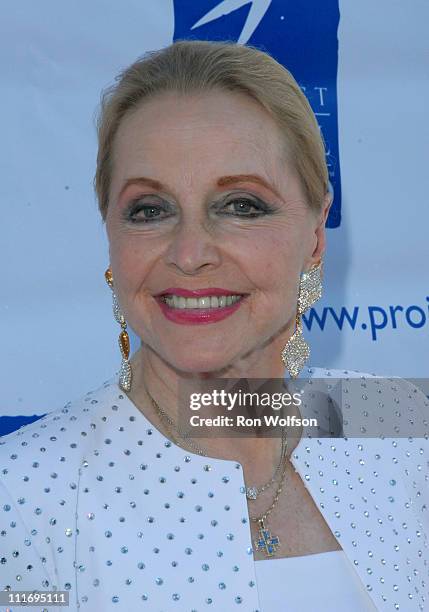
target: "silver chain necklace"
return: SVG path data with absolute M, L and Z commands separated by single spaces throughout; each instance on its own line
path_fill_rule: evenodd
M 287 449 L 286 432 L 286 428 L 282 427 L 282 443 L 280 459 L 273 476 L 267 483 L 258 487 L 256 486 L 246 486 L 246 495 L 248 499 L 255 500 L 263 492 L 272 486 L 276 480 L 281 467 L 285 458 Z M 189 445 L 191 445 L 196 452 L 201 455 L 206 455 L 207 452 L 191 440 L 189 435 L 180 430 L 171 418 L 155 401 L 148 393 L 153 405 L 162 419 L 168 423 L 171 435 L 171 428 L 173 428 L 179 435 L 182 439 L 186 440 Z
M 258 536 L 254 542 L 257 551 L 263 552 L 268 557 L 274 556 L 278 548 L 281 544 L 278 536 L 274 536 L 266 526 L 265 521 L 275 506 L 277 502 L 283 487 L 283 483 L 287 467 L 286 455 L 287 443 L 285 436 L 286 427 L 282 427 L 282 453 L 280 462 L 278 468 L 283 462 L 283 469 L 279 485 L 271 505 L 260 517 L 253 517 L 249 515 L 250 521 L 259 523 Z M 179 445 L 179 442 L 172 432 L 172 428 L 178 433 L 180 437 L 194 448 L 199 455 L 207 455 L 206 451 L 189 439 L 189 435 L 181 432 L 169 415 L 164 411 L 160 407 L 146 389 L 154 407 L 159 415 L 167 425 L 171 436 Z M 256 499 L 258 493 L 269 487 L 274 482 L 275 476 L 267 484 L 260 487 L 246 487 L 246 494 L 248 499 Z M 276 474 L 278 469 L 276 467 Z

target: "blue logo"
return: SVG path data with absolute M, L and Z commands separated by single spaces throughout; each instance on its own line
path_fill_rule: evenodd
M 341 222 L 341 187 L 338 136 L 337 91 L 338 41 L 337 34 L 340 14 L 337 0 L 294 2 L 285 0 L 200 0 L 174 0 L 175 27 L 173 39 L 234 40 L 239 44 L 250 44 L 267 52 L 292 73 L 307 97 L 317 118 L 325 141 L 331 191 L 335 193 L 326 226 L 330 228 L 339 227 Z

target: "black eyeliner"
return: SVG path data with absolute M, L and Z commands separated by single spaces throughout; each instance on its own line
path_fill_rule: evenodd
M 266 214 L 276 213 L 277 209 L 258 198 L 238 195 L 230 200 L 225 202 L 216 202 L 216 208 L 220 214 L 227 216 L 241 217 L 245 218 L 247 217 L 252 218 L 263 216 Z M 253 205 L 255 210 L 253 212 L 240 214 L 239 212 L 235 213 L 222 213 L 222 208 L 226 207 L 233 203 L 239 201 L 241 201 L 247 204 Z
M 152 208 L 160 211 L 161 212 L 171 212 L 172 208 L 164 203 L 161 205 L 153 203 L 145 203 L 141 196 L 130 201 L 123 213 L 122 217 L 126 222 L 130 222 L 135 224 L 142 223 L 149 223 L 153 221 L 160 220 L 167 218 L 168 217 L 157 217 L 157 216 L 149 218 L 144 216 L 139 219 L 134 219 L 134 216 L 143 210 Z

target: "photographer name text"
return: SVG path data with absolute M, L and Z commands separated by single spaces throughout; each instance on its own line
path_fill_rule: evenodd
M 258 427 L 266 426 L 273 427 L 318 427 L 317 419 L 313 418 L 302 418 L 290 415 L 283 417 L 279 415 L 263 415 L 263 417 L 246 417 L 242 415 L 231 416 L 219 415 L 215 417 L 202 417 L 198 415 L 194 415 L 188 420 L 192 427 Z

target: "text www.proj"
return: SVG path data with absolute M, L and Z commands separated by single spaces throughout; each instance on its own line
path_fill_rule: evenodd
M 355 306 L 349 309 L 343 306 L 339 309 L 332 307 L 324 307 L 319 314 L 315 308 L 311 308 L 308 313 L 303 315 L 303 320 L 305 325 L 308 330 L 312 329 L 313 325 L 317 326 L 323 331 L 330 318 L 341 331 L 345 326 L 354 330 L 359 327 L 364 330 L 370 328 L 372 340 L 377 340 L 377 332 L 388 327 L 392 329 L 396 329 L 405 325 L 415 329 L 419 329 L 429 324 L 429 304 L 426 304 L 426 309 L 417 305 L 411 305 L 406 307 L 399 305 L 389 305 L 388 307 L 376 306 L 367 306 L 368 316 L 367 320 L 360 322 L 359 318 L 360 306 Z M 426 301 L 429 303 L 429 296 L 426 296 Z

